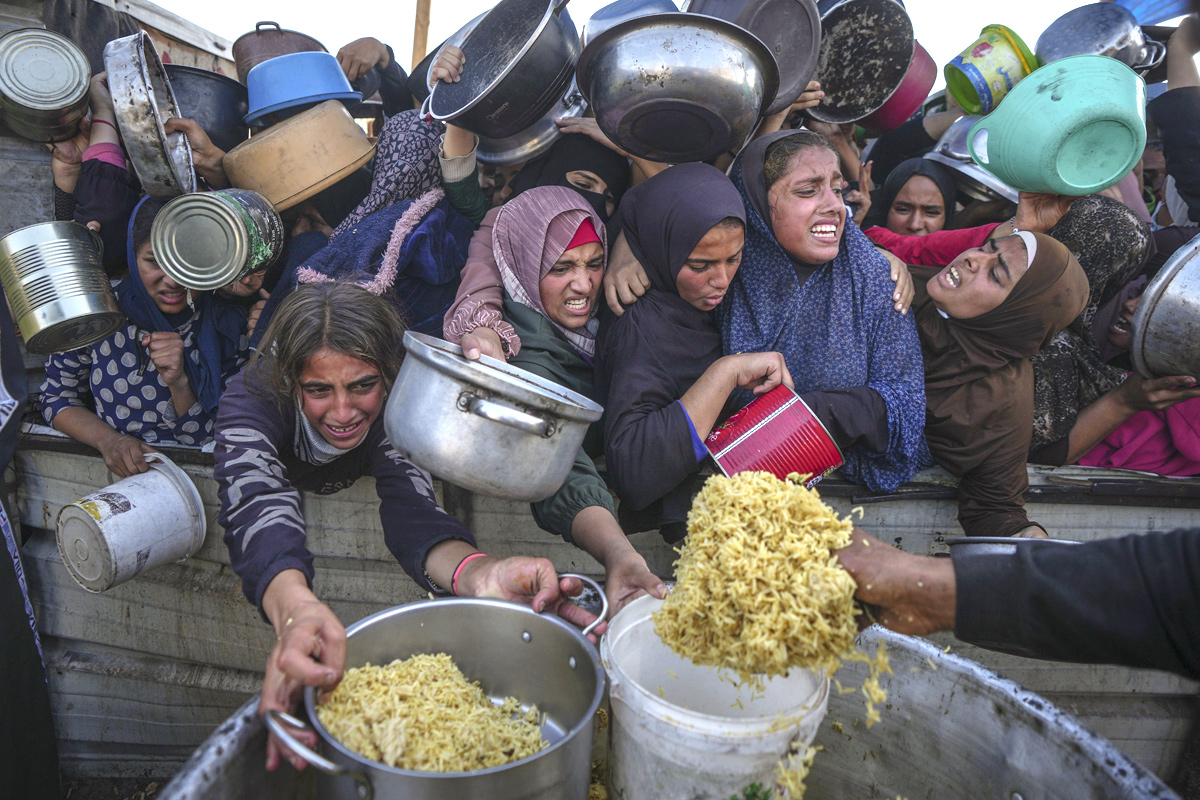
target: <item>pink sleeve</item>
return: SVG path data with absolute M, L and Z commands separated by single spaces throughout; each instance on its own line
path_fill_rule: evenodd
M 488 211 L 469 244 L 467 260 L 460 274 L 460 284 L 455 300 L 444 316 L 443 336 L 447 341 L 458 344 L 463 336 L 478 327 L 487 327 L 495 330 L 507 348 L 509 356 L 516 355 L 520 348 L 520 341 L 512 327 L 502 319 L 503 297 L 503 284 L 493 253 L 492 232 L 499 208 Z
M 885 248 L 907 264 L 943 268 L 964 251 L 982 246 L 991 234 L 1001 223 L 994 223 L 971 228 L 939 231 L 925 236 L 911 236 L 896 234 L 884 227 L 872 227 L 863 232 L 875 243 Z
M 83 154 L 83 160 L 99 160 L 123 169 L 127 167 L 122 148 L 117 143 L 99 143 L 88 147 Z
M 1165 417 L 1177 450 L 1186 457 L 1195 462 L 1200 462 L 1200 397 L 1181 402 L 1166 410 Z

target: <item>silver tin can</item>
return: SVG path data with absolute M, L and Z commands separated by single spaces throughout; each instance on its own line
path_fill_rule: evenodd
M 91 70 L 85 55 L 72 41 L 59 34 L 40 29 L 19 29 L 0 36 L 0 113 L 8 127 L 21 137 L 41 142 L 55 142 L 70 139 L 78 132 L 80 122 L 87 110 Z

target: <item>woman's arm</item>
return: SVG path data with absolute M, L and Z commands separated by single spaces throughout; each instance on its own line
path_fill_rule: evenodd
M 1200 390 L 1194 376 L 1171 376 L 1154 379 L 1143 379 L 1136 375 L 1131 375 L 1119 387 L 1103 395 L 1080 412 L 1070 432 L 1066 464 L 1074 464 L 1139 410 L 1165 410 L 1181 402 L 1200 396 Z
M 467 262 L 461 273 L 461 281 L 455 301 L 446 312 L 443 331 L 445 340 L 464 345 L 464 350 L 473 350 L 475 354 L 468 353 L 468 357 L 478 358 L 480 353 L 502 360 L 520 351 L 520 340 L 512 327 L 502 319 L 503 285 L 492 249 L 492 228 L 500 209 L 493 209 L 484 219 L 469 244 Z M 489 329 L 496 336 L 490 337 L 484 333 L 474 336 L 468 336 L 481 327 Z
M 701 441 L 710 435 L 734 389 L 739 388 L 753 390 L 755 394 L 763 394 L 782 383 L 794 388 L 793 382 L 782 355 L 775 352 L 741 354 L 723 357 L 714 362 L 684 394 L 680 401 Z

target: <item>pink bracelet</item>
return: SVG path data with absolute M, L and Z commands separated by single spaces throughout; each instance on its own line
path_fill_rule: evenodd
M 458 596 L 457 583 L 459 576 L 464 566 L 470 561 L 475 558 L 484 556 L 487 554 L 481 552 L 477 552 L 469 555 L 462 559 L 453 574 L 451 590 L 454 595 Z
M 106 120 L 100 119 L 91 119 L 92 124 L 101 124 L 106 125 L 112 128 L 120 137 L 120 132 L 116 125 Z

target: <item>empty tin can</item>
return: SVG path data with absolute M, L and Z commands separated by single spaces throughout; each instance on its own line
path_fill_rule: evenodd
M 7 126 L 21 137 L 41 142 L 55 142 L 70 139 L 78 132 L 80 122 L 88 108 L 91 71 L 85 55 L 72 41 L 61 35 L 43 29 L 19 29 L 0 36 L 0 111 Z
M 21 228 L 0 239 L 0 280 L 28 351 L 37 354 L 53 354 L 87 346 L 106 338 L 123 325 L 126 319 L 120 311 L 101 263 L 102 244 L 96 233 L 75 222 L 47 222 Z
M 229 284 L 253 272 L 268 268 L 277 259 L 283 247 L 284 235 L 282 220 L 274 207 L 263 195 L 249 190 L 228 189 L 217 191 L 184 195 L 169 202 L 154 219 L 151 240 L 156 260 L 166 274 L 183 286 L 198 290 L 213 290 Z

